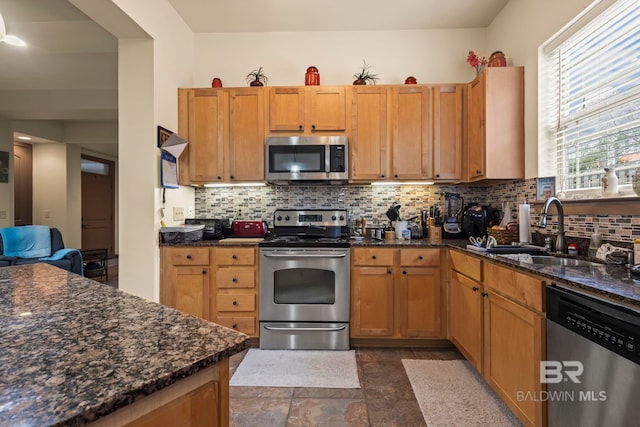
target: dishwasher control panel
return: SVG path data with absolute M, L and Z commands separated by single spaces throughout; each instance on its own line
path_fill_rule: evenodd
M 552 286 L 547 289 L 547 320 L 553 321 L 582 336 L 640 365 L 640 317 L 637 313 L 625 307 L 593 298 L 587 295 Z

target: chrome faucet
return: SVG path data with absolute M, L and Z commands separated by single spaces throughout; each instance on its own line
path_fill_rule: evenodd
M 561 202 L 558 198 L 554 197 L 549 197 L 546 201 L 542 210 L 541 217 L 539 221 L 535 226 L 541 228 L 546 228 L 547 224 L 548 208 L 553 204 L 557 205 L 556 206 L 558 217 L 558 229 L 555 248 L 557 253 L 565 253 L 567 247 L 565 238 L 564 233 L 564 214 L 563 207 Z

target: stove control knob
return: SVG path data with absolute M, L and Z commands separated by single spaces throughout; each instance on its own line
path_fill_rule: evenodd
M 337 219 L 335 215 L 333 215 L 331 219 L 334 221 Z
M 343 221 L 344 220 L 344 216 L 342 215 L 339 217 L 340 221 Z
M 290 219 L 290 218 L 287 214 L 285 217 L 285 221 L 289 221 Z
M 279 221 L 283 220 L 282 219 L 282 216 L 280 215 L 278 215 L 276 219 Z

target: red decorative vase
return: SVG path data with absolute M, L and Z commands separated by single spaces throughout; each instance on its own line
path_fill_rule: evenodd
M 320 77 L 318 69 L 314 66 L 311 66 L 307 68 L 305 76 L 305 85 L 319 85 L 320 83 Z
M 250 86 L 263 86 L 263 83 L 258 80 L 254 80 L 250 82 Z
M 411 76 L 410 76 L 406 78 L 404 83 L 407 84 L 417 84 L 417 81 L 415 77 Z
M 213 79 L 211 85 L 212 88 L 219 88 L 223 87 L 221 79 L 216 77 L 216 78 Z
M 353 85 L 366 85 L 366 81 L 362 79 L 358 79 L 353 82 Z
M 492 53 L 488 61 L 488 67 L 506 67 L 507 63 L 505 55 L 500 51 L 495 51 L 497 52 Z

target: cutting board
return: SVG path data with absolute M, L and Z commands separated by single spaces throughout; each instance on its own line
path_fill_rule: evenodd
M 235 243 L 259 243 L 265 240 L 261 237 L 257 238 L 247 237 L 238 237 L 236 238 L 227 238 L 219 240 L 219 243 L 223 244 L 228 243 L 232 244 Z

